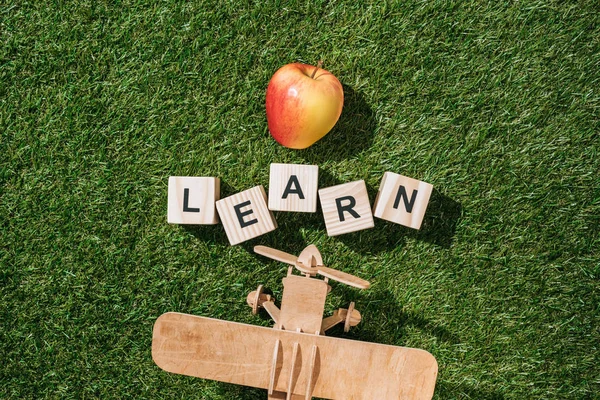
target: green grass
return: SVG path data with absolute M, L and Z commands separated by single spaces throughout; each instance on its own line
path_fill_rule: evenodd
M 153 364 L 150 353 L 152 324 L 163 312 L 176 311 L 266 326 L 270 321 L 252 316 L 244 296 L 262 282 L 280 296 L 285 266 L 252 255 L 253 244 L 268 244 L 295 253 L 311 242 L 320 248 L 327 264 L 373 281 L 372 289 L 362 292 L 336 284 L 325 309 L 329 312 L 353 300 L 365 319 L 348 335 L 337 329 L 333 335 L 374 342 L 424 348 L 440 362 L 435 399 L 594 399 L 600 391 L 599 345 L 600 341 L 600 20 L 596 1 L 468 2 L 219 2 L 133 1 L 3 2 L 0 8 L 0 398 L 164 398 L 245 399 L 266 398 L 266 392 L 166 373 Z M 364 178 L 372 201 L 385 170 L 427 181 L 436 187 L 422 230 L 415 231 L 376 219 L 375 229 L 329 238 L 321 214 L 276 213 L 280 229 L 243 245 L 230 247 L 221 226 L 185 228 L 166 223 L 167 182 L 170 175 L 220 176 L 223 197 L 259 184 L 268 186 L 268 165 L 274 161 L 319 164 L 322 187 Z M 294 151 L 279 146 L 267 133 L 263 93 L 276 68 L 293 61 L 315 63 L 319 58 L 345 85 L 345 109 L 335 130 L 308 151 Z

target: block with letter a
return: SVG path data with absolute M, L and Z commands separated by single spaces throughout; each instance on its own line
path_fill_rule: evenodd
M 267 205 L 267 196 L 263 186 L 257 186 L 223 199 L 216 202 L 216 207 L 230 243 L 232 246 L 259 236 L 274 230 L 277 228 L 277 223 Z
M 280 164 L 273 163 L 270 167 L 269 189 L 268 204 L 270 210 L 277 211 L 308 212 L 316 212 L 317 207 L 318 177 L 318 165 Z
M 168 223 L 179 224 L 189 224 L 200 225 L 217 224 L 219 221 L 215 207 L 215 203 L 220 197 L 220 179 L 213 177 L 193 177 L 171 176 L 168 183 Z
M 433 188 L 431 184 L 391 172 L 386 172 L 383 177 L 381 183 L 374 205 L 373 212 L 374 216 L 385 220 L 416 229 L 420 229 L 430 198 Z
M 365 182 L 362 180 L 352 182 L 326 188 L 319 190 L 319 196 L 328 235 L 333 236 L 375 227 L 374 222 Z

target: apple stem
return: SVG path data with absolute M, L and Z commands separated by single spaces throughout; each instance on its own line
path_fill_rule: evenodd
M 314 79 L 315 76 L 317 71 L 323 66 L 323 61 L 321 60 L 319 60 L 316 67 L 311 76 L 311 79 Z

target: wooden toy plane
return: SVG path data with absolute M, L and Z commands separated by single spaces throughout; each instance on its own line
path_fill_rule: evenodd
M 361 321 L 361 316 L 352 302 L 347 309 L 338 309 L 331 317 L 323 318 L 326 297 L 331 289 L 327 280 L 334 280 L 361 289 L 369 288 L 369 282 L 349 274 L 323 266 L 321 254 L 315 246 L 309 245 L 298 257 L 266 246 L 255 246 L 254 252 L 291 265 L 283 282 L 284 288 L 280 308 L 276 307 L 274 297 L 264 293 L 261 285 L 246 297 L 253 314 L 264 308 L 274 320 L 274 329 L 172 312 L 161 315 L 153 327 L 152 356 L 157 365 L 168 372 L 254 387 L 268 389 L 268 400 L 310 400 L 313 396 L 328 399 L 432 399 L 438 368 L 435 358 L 424 350 L 328 337 L 324 333 L 334 326 L 343 323 L 346 332 Z M 294 268 L 298 269 L 303 275 L 292 274 Z M 318 275 L 324 276 L 324 280 L 314 278 Z

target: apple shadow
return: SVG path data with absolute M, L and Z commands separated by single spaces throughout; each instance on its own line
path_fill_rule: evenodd
M 326 161 L 339 161 L 351 158 L 354 155 L 370 147 L 372 144 L 376 128 L 376 122 L 374 113 L 365 99 L 364 95 L 356 91 L 351 86 L 343 85 L 344 95 L 344 106 L 340 118 L 332 130 L 326 136 L 310 147 L 304 150 L 300 153 L 309 163 L 316 164 L 321 164 Z

